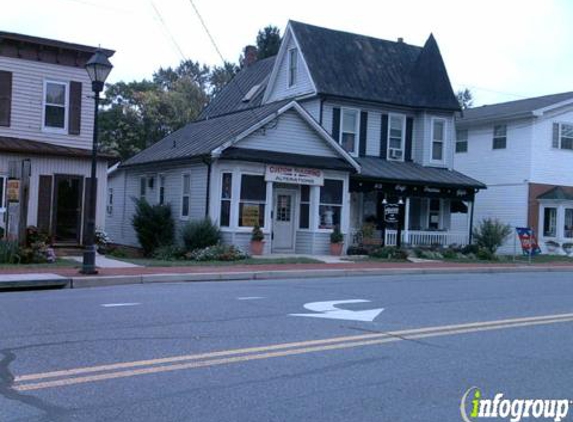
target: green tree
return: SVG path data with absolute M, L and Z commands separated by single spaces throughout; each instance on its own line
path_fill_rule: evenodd
M 258 51 L 258 59 L 264 59 L 273 56 L 277 54 L 282 40 L 279 28 L 273 25 L 269 25 L 264 28 L 258 31 L 256 40 L 256 44 Z
M 473 94 L 468 88 L 465 88 L 465 89 L 457 91 L 456 96 L 461 108 L 464 110 L 472 107 L 474 99 Z

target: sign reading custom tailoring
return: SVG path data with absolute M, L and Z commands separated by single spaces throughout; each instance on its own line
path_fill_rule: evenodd
M 272 165 L 266 165 L 265 181 L 307 185 L 315 185 L 322 186 L 324 183 L 324 175 L 322 171 L 318 169 L 294 167 L 290 166 Z

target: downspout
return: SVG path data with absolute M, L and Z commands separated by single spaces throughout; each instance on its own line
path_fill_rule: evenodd
M 206 188 L 205 217 L 209 217 L 210 199 L 210 190 L 212 167 L 212 161 L 210 157 L 206 157 L 208 158 L 203 158 L 203 162 L 207 167 L 207 179 Z
M 473 241 L 473 228 L 474 218 L 475 198 L 475 190 L 473 196 L 472 194 L 471 209 L 470 214 L 469 233 L 469 240 L 468 244 L 472 245 Z

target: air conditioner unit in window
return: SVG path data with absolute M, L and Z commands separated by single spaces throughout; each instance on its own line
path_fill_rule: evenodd
M 389 155 L 390 159 L 395 159 L 397 160 L 402 159 L 402 150 L 398 149 L 390 148 L 389 151 Z

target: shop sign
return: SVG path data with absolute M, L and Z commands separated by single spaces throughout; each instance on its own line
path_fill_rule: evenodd
M 322 170 L 317 169 L 275 165 L 267 165 L 265 175 L 265 180 L 273 182 L 306 185 L 312 185 L 323 186 L 324 182 L 324 175 Z
M 387 223 L 398 223 L 399 221 L 399 215 L 400 209 L 399 204 L 387 204 L 384 208 L 384 221 Z
M 257 225 L 259 222 L 259 211 L 260 209 L 259 205 L 254 205 L 244 204 L 242 210 L 242 226 L 252 227 Z
M 16 179 L 12 179 L 7 181 L 7 201 L 10 202 L 19 202 L 20 192 L 20 180 Z

